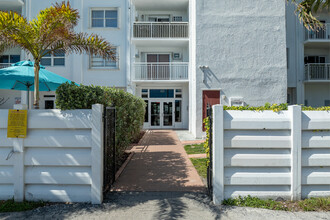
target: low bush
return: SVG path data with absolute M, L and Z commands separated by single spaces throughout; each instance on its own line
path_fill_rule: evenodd
M 56 91 L 56 107 L 62 110 L 83 109 L 91 109 L 93 104 L 102 104 L 105 106 L 115 106 L 116 108 L 117 119 L 116 124 L 116 140 L 117 154 L 119 157 L 123 155 L 124 151 L 129 144 L 140 135 L 140 131 L 144 122 L 145 108 L 145 104 L 144 100 L 120 89 L 96 86 L 83 86 L 85 85 L 78 86 L 73 83 L 65 83 L 58 87 Z
M 41 201 L 37 202 L 28 201 L 20 202 L 16 202 L 12 199 L 10 200 L 8 200 L 0 201 L 0 213 L 7 212 L 18 212 L 30 210 L 48 205 L 49 204 Z
M 249 195 L 245 197 L 230 198 L 223 201 L 222 205 L 235 206 L 261 208 L 274 210 L 293 211 L 330 211 L 330 197 L 318 198 L 311 198 L 303 200 L 297 201 L 286 201 L 280 198 L 280 201 L 276 201 L 269 199 L 263 200 Z
M 287 103 L 277 104 L 273 104 L 267 103 L 263 106 L 255 106 L 257 107 L 246 105 L 248 106 L 223 106 L 224 110 L 239 110 L 244 111 L 242 110 L 258 111 L 273 110 L 271 111 L 277 112 L 281 111 L 288 110 L 288 105 Z M 306 106 L 302 106 L 302 110 L 305 111 L 330 111 L 330 106 L 316 107 Z

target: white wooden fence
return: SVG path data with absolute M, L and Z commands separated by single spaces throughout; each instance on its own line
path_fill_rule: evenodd
M 55 202 L 59 201 L 64 202 L 91 202 L 94 204 L 98 204 L 102 202 L 103 173 L 103 126 L 102 119 L 103 109 L 102 105 L 94 105 L 92 110 L 75 110 L 71 111 L 49 110 L 28 110 L 28 131 L 26 139 L 7 139 L 7 122 L 8 110 L 0 110 L 0 200 L 4 200 L 13 198 L 17 201 L 28 200 L 39 200 Z M 10 153 L 13 149 L 14 153 Z
M 297 200 L 303 198 L 326 196 L 330 196 L 330 112 L 320 111 L 301 111 L 301 106 L 289 106 L 289 110 L 280 112 L 266 111 L 261 112 L 249 111 L 224 111 L 222 105 L 215 105 L 213 110 L 213 200 L 217 205 L 224 199 L 250 195 L 262 198 L 279 198 Z

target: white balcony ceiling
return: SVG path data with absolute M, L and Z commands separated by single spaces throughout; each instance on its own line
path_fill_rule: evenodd
M 182 10 L 187 10 L 189 2 L 189 0 L 144 0 L 132 0 L 132 1 L 135 6 L 137 10 L 171 10 L 175 11 Z

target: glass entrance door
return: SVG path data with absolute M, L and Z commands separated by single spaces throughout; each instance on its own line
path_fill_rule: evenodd
M 161 122 L 160 118 L 161 114 L 161 103 L 159 102 L 151 102 L 151 106 L 150 104 L 151 110 L 151 121 L 150 119 L 151 123 L 151 126 L 154 127 L 159 127 L 161 126 Z
M 151 101 L 150 104 L 150 126 L 153 128 L 173 128 L 174 124 L 174 114 L 173 101 L 160 101 L 162 102 Z
M 167 126 L 172 127 L 173 125 L 173 102 L 163 102 L 163 117 L 162 119 L 164 128 L 165 127 L 169 127 Z

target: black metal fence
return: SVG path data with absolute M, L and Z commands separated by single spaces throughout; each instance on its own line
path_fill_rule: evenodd
M 109 191 L 111 187 L 111 185 L 115 182 L 116 166 L 116 148 L 115 144 L 116 120 L 116 111 L 115 107 L 106 107 L 104 111 L 104 170 L 103 189 L 103 193 L 105 193 Z
M 212 198 L 213 189 L 212 180 L 212 174 L 213 170 L 212 166 L 213 160 L 213 150 L 212 146 L 213 136 L 213 131 L 212 129 L 213 125 L 212 110 L 212 106 L 208 106 L 207 111 L 207 116 L 209 120 L 209 140 L 208 142 L 209 146 L 209 150 L 210 160 L 209 164 L 207 168 L 207 187 L 208 193 L 211 197 Z

